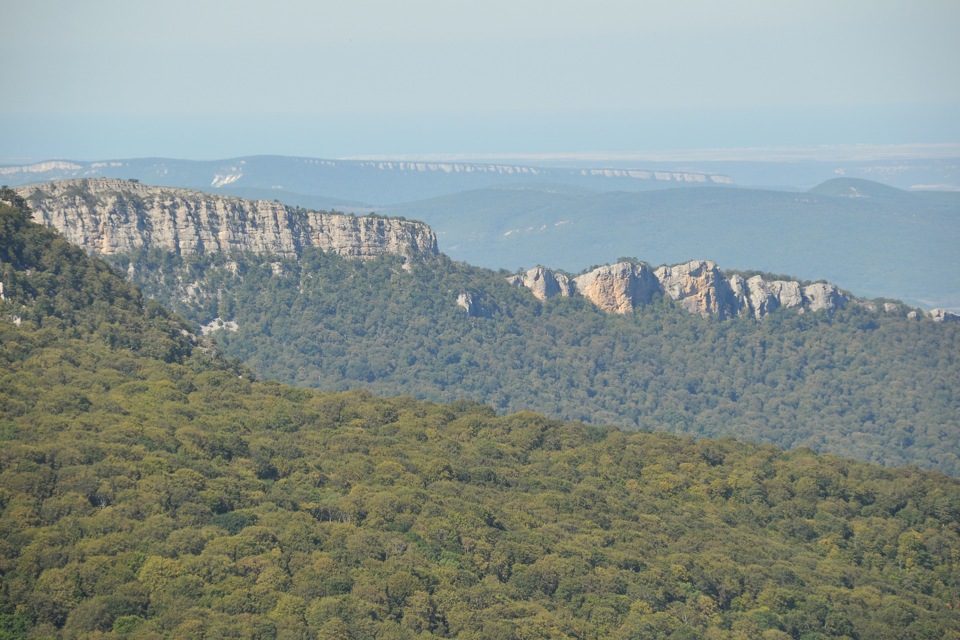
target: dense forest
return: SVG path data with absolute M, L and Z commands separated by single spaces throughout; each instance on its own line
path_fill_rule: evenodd
M 238 324 L 238 331 L 217 331 L 216 340 L 226 353 L 243 361 L 264 377 L 322 390 L 368 389 L 379 395 L 406 395 L 440 402 L 466 398 L 493 406 L 499 413 L 533 409 L 555 418 L 696 436 L 731 437 L 790 448 L 801 446 L 887 465 L 911 464 L 960 475 L 960 394 L 960 324 L 908 318 L 905 305 L 888 314 L 853 307 L 833 314 L 778 311 L 759 322 L 747 318 L 724 321 L 690 315 L 666 297 L 627 316 L 608 315 L 581 298 L 555 298 L 540 303 L 528 291 L 510 286 L 502 274 L 441 258 L 405 272 L 395 258 L 359 262 L 308 249 L 298 261 L 239 255 L 178 256 L 157 252 L 111 257 L 145 291 L 199 325 L 218 317 Z M 457 296 L 465 292 L 470 294 L 475 311 L 470 315 L 456 305 Z
M 181 320 L 144 298 L 112 271 L 28 220 L 24 210 L 0 205 L 0 265 L 4 286 L 0 318 L 0 638 L 764 638 L 960 638 L 960 482 L 937 472 L 887 468 L 798 450 L 785 453 L 769 445 L 638 432 L 553 420 L 529 411 L 500 416 L 490 407 L 463 400 L 443 405 L 403 398 L 379 399 L 364 391 L 327 393 L 252 380 L 244 366 L 229 362 L 187 331 Z

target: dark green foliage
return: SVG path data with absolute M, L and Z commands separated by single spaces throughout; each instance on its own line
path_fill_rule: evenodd
M 264 376 L 299 385 L 331 390 L 363 387 L 383 396 L 400 394 L 440 401 L 468 398 L 493 405 L 499 411 L 537 410 L 558 418 L 700 436 L 730 436 L 791 448 L 800 446 L 889 465 L 913 464 L 960 475 L 960 359 L 960 325 L 907 319 L 905 309 L 881 314 L 853 308 L 835 314 L 780 311 L 761 320 L 737 319 L 722 322 L 690 315 L 665 298 L 628 317 L 606 315 L 582 299 L 554 299 L 542 304 L 524 290 L 509 286 L 501 275 L 442 259 L 405 273 L 396 260 L 354 261 L 306 250 L 300 262 L 238 256 L 207 256 L 186 260 L 160 254 L 117 258 L 118 265 L 141 264 L 136 280 L 146 291 L 200 324 L 218 316 L 239 323 L 239 332 L 219 331 L 215 337 L 226 353 L 246 362 Z M 471 317 L 454 304 L 459 292 L 470 292 L 481 317 Z M 192 283 L 192 297 L 187 298 L 178 282 Z
M 116 348 L 125 348 L 170 362 L 183 360 L 193 348 L 186 331 L 188 326 L 154 301 L 145 300 L 137 289 L 127 283 L 102 261 L 90 258 L 80 249 L 71 245 L 55 232 L 33 223 L 22 199 L 11 193 L 0 192 L 0 201 L 14 202 L 15 207 L 0 203 L 0 274 L 5 300 L 0 301 L 0 315 L 44 329 L 64 331 L 71 337 L 92 336 Z

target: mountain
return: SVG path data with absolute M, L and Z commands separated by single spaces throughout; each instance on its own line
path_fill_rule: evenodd
M 896 200 L 907 204 L 916 200 L 910 193 L 873 181 L 854 178 L 835 178 L 824 182 L 810 189 L 808 193 L 816 195 L 835 197 L 842 197 L 854 199 L 867 199 Z M 929 194 L 921 197 L 929 198 Z
M 214 336 L 225 354 L 242 360 L 262 376 L 320 389 L 366 388 L 377 393 L 443 401 L 470 398 L 505 412 L 534 409 L 551 417 L 700 436 L 732 436 L 787 448 L 802 446 L 891 465 L 914 464 L 959 475 L 960 363 L 956 357 L 960 326 L 949 313 L 929 317 L 893 300 L 861 300 L 831 285 L 764 273 L 724 272 L 708 261 L 654 267 L 633 259 L 573 276 L 542 269 L 541 279 L 565 280 L 568 296 L 536 297 L 537 288 L 517 287 L 537 274 L 496 272 L 451 261 L 443 254 L 416 261 L 388 253 L 361 261 L 305 245 L 297 256 L 264 255 L 232 244 L 228 253 L 209 243 L 202 252 L 176 254 L 153 247 L 105 257 L 147 292 Z M 137 202 L 87 191 L 78 201 Z M 153 201 L 181 210 L 173 191 Z M 108 207 L 97 210 L 98 219 L 125 220 Z M 60 206 L 60 199 L 35 197 L 39 208 Z M 100 228 L 81 217 L 73 226 Z M 95 187 L 99 182 L 68 183 Z
M 960 549 L 960 482 L 937 473 L 897 469 L 728 440 L 697 440 L 553 421 L 529 412 L 500 417 L 487 407 L 464 401 L 440 405 L 403 398 L 377 399 L 364 392 L 323 393 L 252 380 L 244 368 L 224 361 L 188 331 L 176 317 L 143 297 L 109 268 L 30 220 L 24 203 L 5 191 L 0 206 L 0 272 L 7 285 L 0 307 L 0 633 L 5 638 L 231 637 L 236 638 L 582 638 L 586 637 L 951 638 L 960 635 L 956 603 Z M 371 268 L 400 256 L 359 261 L 330 254 L 331 261 Z
M 435 258 L 439 254 L 435 233 L 423 223 L 372 215 L 364 217 L 291 208 L 277 202 L 248 200 L 181 189 L 147 186 L 135 181 L 101 178 L 72 180 L 22 187 L 16 191 L 30 203 L 36 221 L 57 228 L 68 240 L 102 256 L 157 251 L 180 255 L 248 253 L 286 257 L 300 256 L 305 247 L 313 247 L 347 257 L 372 258 L 386 254 L 419 260 Z M 769 283 L 757 274 L 747 279 L 735 272 L 727 278 L 712 261 L 697 261 L 654 269 L 648 264 L 634 260 L 595 268 L 575 278 L 560 275 L 569 290 L 546 291 L 534 285 L 542 275 L 556 283 L 558 275 L 539 267 L 508 279 L 511 283 L 532 287 L 540 300 L 561 293 L 565 295 L 581 294 L 605 310 L 625 313 L 651 301 L 653 296 L 666 294 L 692 312 L 724 318 L 747 314 L 759 318 L 777 308 L 834 309 L 846 305 L 853 297 L 830 284 L 776 280 Z M 842 180 L 822 190 L 853 192 L 865 198 L 871 184 L 856 181 L 862 192 Z M 889 197 L 890 189 L 877 184 L 874 192 Z

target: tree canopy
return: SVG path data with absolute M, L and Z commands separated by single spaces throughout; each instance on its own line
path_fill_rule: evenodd
M 247 363 L 261 376 L 324 390 L 368 389 L 381 396 L 405 395 L 442 402 L 467 398 L 493 406 L 500 413 L 533 409 L 555 418 L 705 437 L 733 437 L 790 448 L 803 447 L 893 466 L 910 464 L 960 475 L 960 324 L 909 318 L 907 306 L 883 314 L 853 307 L 833 314 L 780 310 L 758 321 L 748 318 L 723 321 L 691 315 L 664 297 L 628 316 L 609 315 L 580 298 L 554 298 L 544 302 L 506 282 L 503 274 L 442 259 L 405 271 L 395 259 L 359 262 L 308 249 L 299 261 L 248 255 L 181 257 L 159 253 L 113 257 L 119 269 L 133 265 L 135 283 L 200 326 L 218 317 L 237 322 L 238 331 L 219 331 L 214 338 L 226 353 Z M 456 305 L 459 293 L 471 294 L 472 315 Z

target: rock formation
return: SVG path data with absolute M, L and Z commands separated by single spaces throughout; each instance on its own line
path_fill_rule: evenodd
M 422 259 L 438 255 L 436 235 L 425 223 L 373 216 L 357 217 L 350 215 L 303 210 L 268 201 L 254 201 L 181 189 L 148 186 L 129 181 L 101 178 L 63 181 L 17 188 L 17 192 L 29 201 L 37 222 L 56 228 L 71 242 L 95 253 L 115 254 L 153 248 L 181 254 L 243 251 L 287 257 L 299 255 L 304 247 L 312 246 L 347 257 L 366 259 L 386 254 L 401 255 L 408 259 Z
M 535 267 L 524 274 L 509 277 L 508 281 L 512 284 L 530 289 L 534 296 L 541 300 L 545 300 L 558 295 L 568 297 L 576 293 L 576 287 L 568 276 L 554 272 L 544 267 Z
M 663 291 L 683 308 L 692 313 L 697 313 L 704 317 L 714 315 L 724 318 L 738 315 L 743 302 L 735 296 L 731 285 L 712 261 L 692 261 L 687 263 L 673 266 L 660 266 L 654 273 Z
M 818 311 L 823 310 L 832 311 L 836 309 L 841 308 L 849 301 L 849 296 L 830 283 L 814 283 L 803 288 L 804 307 L 812 311 Z
M 456 303 L 458 307 L 466 311 L 468 315 L 475 316 L 477 310 L 471 294 L 466 292 L 462 292 L 458 294 Z
M 716 316 L 721 319 L 749 315 L 759 319 L 781 307 L 809 311 L 833 311 L 844 307 L 854 298 L 830 283 L 802 284 L 796 281 L 766 280 L 759 274 L 746 279 L 741 274 L 724 275 L 713 261 L 698 260 L 676 265 L 667 265 L 652 269 L 647 263 L 626 261 L 596 268 L 572 279 L 577 292 L 605 311 L 623 314 L 649 303 L 659 295 L 666 295 L 687 311 L 704 316 Z M 567 289 L 570 278 L 538 266 L 522 275 L 509 276 L 508 281 L 515 285 L 528 287 L 538 299 L 545 300 L 556 295 L 569 296 L 573 292 Z
M 310 211 L 262 200 L 252 201 L 177 188 L 155 187 L 113 178 L 86 178 L 19 187 L 14 190 L 30 204 L 36 221 L 59 230 L 69 241 L 97 254 L 123 254 L 149 248 L 180 254 L 245 252 L 283 257 L 298 257 L 305 247 L 314 247 L 349 258 L 368 259 L 384 255 L 401 255 L 407 264 L 439 255 L 435 233 L 424 223 L 402 219 Z M 626 314 L 665 295 L 691 313 L 724 319 L 739 316 L 763 317 L 780 308 L 832 312 L 851 303 L 876 311 L 876 304 L 856 299 L 834 285 L 822 282 L 809 284 L 779 279 L 765 280 L 762 276 L 724 275 L 713 261 L 697 260 L 681 264 L 661 266 L 655 269 L 645 262 L 624 261 L 599 267 L 573 278 L 541 266 L 508 278 L 513 285 L 526 287 L 540 300 L 581 295 L 606 312 Z M 457 304 L 472 316 L 488 315 L 467 292 L 458 296 Z M 957 321 L 960 316 L 941 309 L 930 313 L 934 321 Z M 902 305 L 885 303 L 883 310 L 896 313 Z M 5 296 L 0 283 L 0 300 Z
M 603 266 L 573 279 L 578 292 L 603 310 L 622 314 L 633 311 L 636 307 L 650 302 L 655 294 L 660 291 L 660 284 L 648 265 L 644 263 L 621 262 L 616 264 Z
M 764 316 L 781 307 L 788 308 L 800 308 L 803 304 L 803 296 L 800 283 L 792 281 L 774 280 L 766 281 L 759 275 L 753 276 L 744 282 L 742 277 L 736 275 L 731 279 L 731 283 L 738 292 L 742 292 L 742 305 L 750 314 L 757 318 Z
M 943 309 L 938 308 L 931 310 L 930 315 L 934 322 L 955 322 L 960 321 L 960 315 L 954 313 Z

